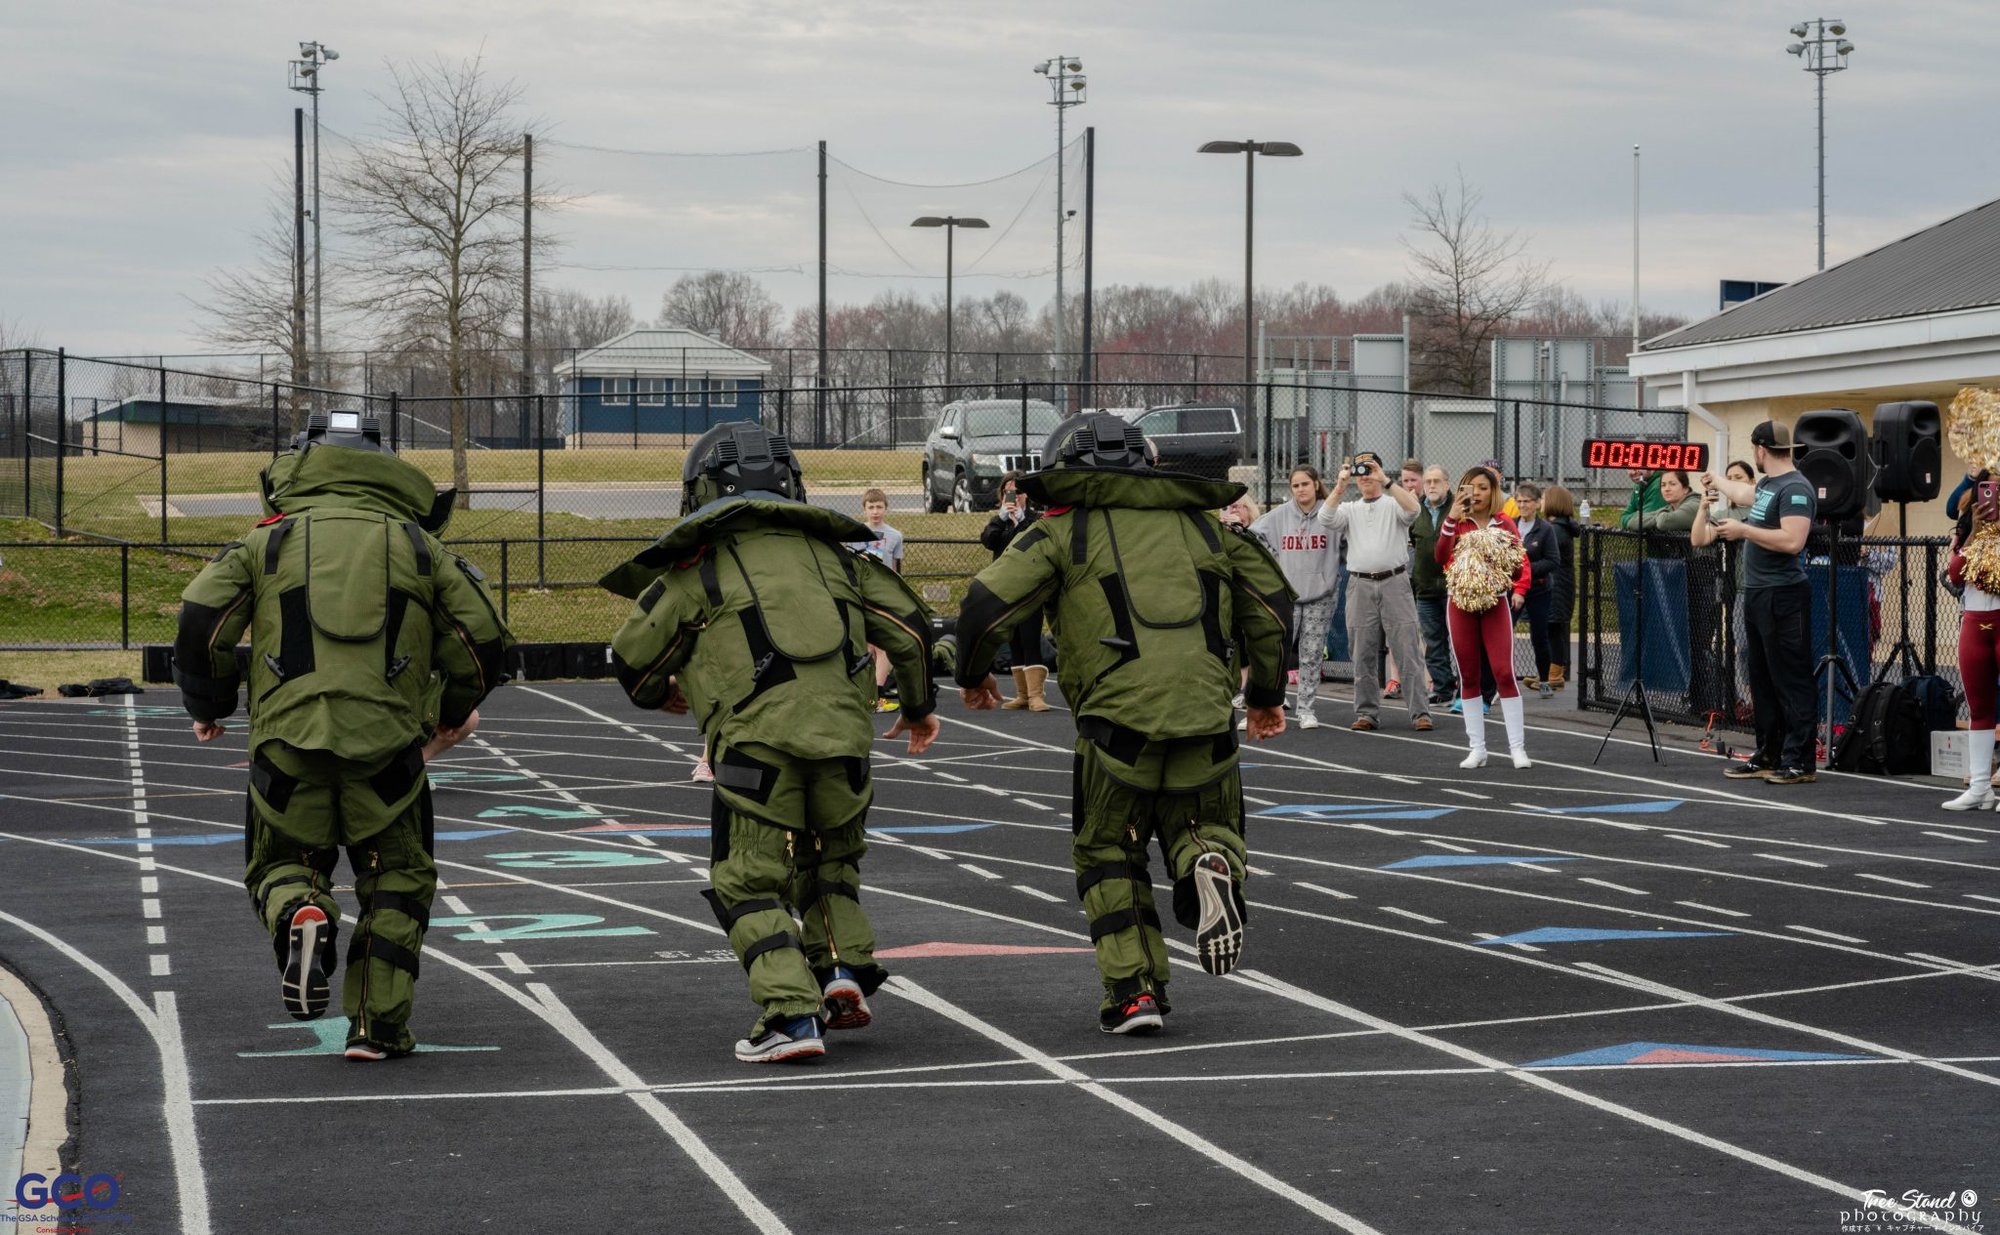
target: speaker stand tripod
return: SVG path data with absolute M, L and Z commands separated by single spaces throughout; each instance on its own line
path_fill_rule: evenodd
M 1644 530 L 1643 523 L 1638 533 L 1639 547 L 1636 590 L 1637 616 L 1634 633 L 1635 655 L 1632 681 L 1619 705 L 1593 760 L 1593 767 L 1600 760 L 1616 728 L 1629 712 L 1637 715 L 1646 728 L 1654 760 L 1660 763 L 1661 755 L 1656 723 L 1650 704 L 1644 678 L 1645 660 L 1647 553 L 1648 533 Z
M 1816 681 L 1824 675 L 1824 740 L 1827 763 L 1831 763 L 1834 752 L 1834 708 L 1836 681 L 1844 682 L 1851 697 L 1858 699 L 1860 692 L 1858 684 L 1848 664 L 1838 653 L 1838 601 L 1840 574 L 1840 530 L 1837 522 L 1828 522 L 1828 574 L 1826 607 L 1827 623 L 1826 651 L 1815 665 L 1813 674 Z
M 1897 551 L 1900 599 L 1900 637 L 1885 657 L 1882 670 L 1877 680 L 1885 680 L 1890 667 L 1900 660 L 1905 678 L 1931 671 L 1923 662 L 1910 636 L 1910 610 L 1909 549 L 1907 523 L 1908 501 L 1899 502 L 1899 543 Z

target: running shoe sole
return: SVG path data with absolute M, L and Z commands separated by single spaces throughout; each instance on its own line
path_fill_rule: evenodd
M 1100 1025 L 1101 1032 L 1114 1035 L 1157 1032 L 1163 1028 L 1163 1018 L 1157 1010 L 1137 1014 L 1122 1021 L 1114 1026 Z
M 288 1013 L 296 1020 L 313 1020 L 323 1015 L 330 998 L 328 976 L 323 967 L 323 942 L 332 927 L 325 912 L 314 905 L 306 905 L 293 912 L 290 922 L 287 961 L 282 975 L 281 996 Z
M 826 1052 L 825 1040 L 817 1038 L 789 1039 L 760 1047 L 747 1040 L 738 1041 L 735 1053 L 737 1060 L 747 1063 L 772 1063 L 801 1061 L 824 1056 Z
M 389 1058 L 390 1052 L 380 1047 L 366 1043 L 353 1043 L 345 1048 L 344 1055 L 346 1059 L 361 1061 L 381 1061 Z
M 1199 912 L 1196 936 L 1196 948 L 1203 969 L 1211 975 L 1222 976 L 1234 969 L 1242 954 L 1244 925 L 1227 859 L 1219 854 L 1209 853 L 1197 858 L 1192 872 L 1198 900 Z
M 864 994 L 857 982 L 849 979 L 835 979 L 824 990 L 826 1030 L 848 1030 L 865 1028 L 872 1023 L 872 1014 L 866 1003 Z

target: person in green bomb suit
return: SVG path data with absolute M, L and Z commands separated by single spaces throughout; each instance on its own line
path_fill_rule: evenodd
M 636 604 L 612 643 L 614 673 L 637 707 L 695 713 L 714 768 L 709 890 L 703 891 L 745 971 L 760 1016 L 734 1052 L 743 1063 L 806 1061 L 825 1055 L 825 1029 L 857 1030 L 873 1020 L 866 1000 L 889 975 L 874 959 L 875 935 L 859 899 L 865 816 L 873 791 L 869 765 L 876 689 L 870 643 L 888 652 L 903 706 L 887 737 L 908 734 L 908 752 L 922 754 L 938 733 L 927 606 L 892 569 L 847 545 L 870 535 L 859 521 L 805 503 L 800 469 L 785 439 L 747 421 L 711 427 L 689 450 L 683 473 L 683 518 L 662 539 L 599 581 Z
M 182 593 L 174 676 L 199 741 L 213 741 L 238 703 L 237 641 L 248 631 L 250 788 L 246 813 L 246 887 L 277 951 L 284 1005 L 297 1020 L 317 1018 L 329 1003 L 340 911 L 331 893 L 339 846 L 346 846 L 361 910 L 347 957 L 342 1003 L 350 1024 L 345 1055 L 374 1061 L 410 1053 L 417 1045 L 409 1027 L 422 942 L 437 881 L 432 856 L 433 813 L 421 749 L 435 736 L 456 737 L 481 700 L 503 680 L 504 655 L 512 640 L 477 570 L 438 541 L 454 493 L 436 493 L 425 474 L 384 447 L 377 419 L 348 410 L 312 414 L 306 430 L 261 475 L 266 518 L 240 542 L 225 546 Z M 435 732 L 425 712 L 435 706 Z
M 1245 846 L 1232 697 L 1246 661 L 1247 734 L 1259 742 L 1284 731 L 1285 663 L 1293 595 L 1276 560 L 1257 538 L 1224 527 L 1212 512 L 1240 498 L 1245 487 L 1151 468 L 1140 430 L 1113 415 L 1087 414 L 1065 419 L 1043 447 L 1044 468 L 1020 483 L 1046 515 L 974 579 L 960 608 L 956 678 L 968 706 L 984 710 L 1000 703 L 989 666 L 1013 624 L 1053 603 L 1061 692 L 1076 717 L 1071 852 L 1104 990 L 1098 1021 L 1106 1034 L 1149 1032 L 1162 1028 L 1170 970 L 1147 867 L 1147 846 L 1157 836 L 1173 886 L 1173 909 L 1179 923 L 1194 930 L 1197 955 L 1207 973 L 1222 975 L 1235 967 L 1243 947 Z

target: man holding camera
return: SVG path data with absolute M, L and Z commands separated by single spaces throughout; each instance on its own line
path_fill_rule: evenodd
M 1698 523 L 1691 538 L 1698 548 L 1715 538 L 1745 544 L 1741 583 L 1748 638 L 1748 664 L 1757 750 L 1748 764 L 1730 766 L 1724 775 L 1785 785 L 1815 781 L 1813 661 L 1810 643 L 1810 589 L 1801 560 L 1817 509 L 1813 487 L 1795 470 L 1790 427 L 1767 420 L 1751 431 L 1755 465 L 1762 478 L 1754 486 L 1705 473 L 1698 480 L 1704 490 L 1750 509 L 1747 518 Z
M 1346 615 L 1355 682 L 1355 718 L 1350 728 L 1363 732 L 1377 730 L 1381 690 L 1378 664 L 1385 640 L 1397 664 L 1409 672 L 1423 663 L 1414 595 L 1409 574 L 1410 530 L 1418 515 L 1418 498 L 1400 484 L 1390 484 L 1379 455 L 1362 451 L 1341 469 L 1331 494 L 1317 516 L 1323 526 L 1344 533 L 1347 539 L 1348 589 Z M 1405 692 L 1414 730 L 1427 731 L 1433 728 L 1426 696 L 1412 683 Z M 1340 501 L 1351 480 L 1361 492 L 1354 501 Z

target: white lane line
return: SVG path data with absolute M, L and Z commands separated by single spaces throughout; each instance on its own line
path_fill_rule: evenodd
M 151 876 L 141 877 L 140 886 L 141 894 L 156 895 L 159 890 L 159 881 L 157 877 Z
M 1781 855 L 1765 853 L 1755 853 L 1757 857 L 1779 862 L 1821 869 L 1827 869 L 1827 864 Z
M 1702 838 L 1687 836 L 1679 834 L 1667 833 L 1664 838 L 1707 847 L 1722 849 L 1728 849 L 1732 847 L 1724 843 Z
M 1851 944 L 1865 944 L 1868 940 L 1802 925 L 1792 924 L 1787 924 L 1786 929 Z
M 161 905 L 158 899 L 148 898 L 141 901 L 142 914 L 143 918 L 156 920 L 161 918 Z
M 1492 800 L 1492 796 L 1475 792 L 1449 788 L 1440 788 L 1440 792 L 1471 799 L 1485 801 Z
M 1965 898 L 1995 904 L 2000 904 L 2000 898 L 1976 894 L 1967 893 L 1963 894 Z
M 1982 971 L 1994 968 L 1992 964 L 1980 965 L 1975 963 L 1955 960 L 1927 953 L 1911 951 L 1905 954 L 1913 958 L 1948 966 L 1957 969 L 1969 971 Z
M 1231 977 L 1255 988 L 1261 988 L 1416 1044 L 1459 1058 L 1551 1094 L 1574 1101 L 1727 1156 L 1822 1189 L 1864 1206 L 1869 1194 L 1863 1190 L 1593 1094 L 1454 1043 L 1398 1025 L 1256 971 L 1239 970 Z M 1965 1229 L 1914 1211 L 1911 1218 L 1937 1229 L 1972 1235 Z M 1719 1005 L 1728 1012 L 1742 1011 L 1728 1005 Z
M 471 916 L 473 911 L 459 897 L 448 895 L 440 898 L 443 904 L 451 910 L 453 914 L 461 916 Z
M 170 957 L 164 954 L 149 954 L 149 966 L 150 976 L 158 977 L 171 976 L 171 966 Z
M 930 848 L 908 843 L 907 849 L 935 859 L 953 861 L 953 855 Z
M 1376 778 L 1406 785 L 1417 785 L 1422 783 L 1417 779 L 1398 775 L 1383 773 L 1378 773 Z
M 1579 881 L 1591 885 L 1630 894 L 1644 896 L 1651 894 L 1647 891 L 1605 880 L 1589 877 L 1579 877 Z
M 971 786 L 980 791 L 996 796 L 1012 798 L 1013 791 L 988 785 L 975 783 Z
M 139 859 L 138 869 L 142 872 L 150 872 L 156 870 L 156 859 L 149 857 Z
M 1680 900 L 1673 903 L 1704 912 L 1739 918 L 1748 918 L 1754 915 L 1745 912 L 1722 908 L 1692 901 Z
M 528 965 L 515 953 L 503 951 L 495 952 L 496 957 L 509 971 L 520 974 L 530 974 L 534 972 L 533 968 Z
M 1310 890 L 1339 899 L 1353 900 L 1358 899 L 1355 895 L 1310 882 L 1295 882 L 1295 886 Z
M 1448 842 L 1429 838 L 1420 838 L 1420 843 L 1453 852 L 1467 854 L 1475 852 L 1473 849 Z
M 1864 872 L 1856 872 L 1854 877 L 1880 882 L 1907 888 L 1928 890 L 1933 885 Z
M 1444 920 L 1435 918 L 1412 911 L 1392 906 L 1377 906 L 1381 911 L 1432 925 L 1441 925 L 1445 924 Z
M 972 874 L 987 879 L 998 880 L 1003 877 L 994 872 L 972 864 L 960 862 L 960 868 Z
M 164 946 L 166 942 L 166 932 L 163 926 L 148 926 L 146 930 L 147 945 L 152 946 Z
M 1011 799 L 1016 803 L 1037 810 L 1047 811 L 1055 809 L 1047 805 L 1030 799 L 1019 797 L 1015 797 Z
M 1546 950 L 1537 946 L 1517 942 L 1509 942 L 1502 945 L 1525 952 L 1534 953 L 1540 953 Z M 1491 941 L 1500 939 L 1500 937 L 1489 933 L 1481 932 L 1474 932 L 1475 937 L 1484 940 Z
M 1531 870 L 1548 876 L 1557 873 L 1544 864 L 1528 862 L 1510 862 L 1505 865 L 1517 868 Z
M 1923 835 L 1939 838 L 1978 844 L 1988 843 L 1985 839 L 1954 833 L 1931 831 L 1922 831 Z
M 885 989 L 977 1033 L 1055 1077 L 1133 1117 L 1237 1175 L 1353 1235 L 1382 1235 L 1378 1230 L 1347 1213 L 1316 1198 L 1139 1103 L 1090 1078 L 1080 1070 L 1062 1062 L 901 976 L 889 979 Z
M 1015 890 L 1035 898 L 1050 902 L 1061 903 L 1062 898 L 1033 887 L 1029 885 L 1019 884 L 1009 885 Z
M 1629 983 L 1634 988 L 1659 997 L 1677 999 L 1714 1011 L 1835 1042 L 1863 1052 L 1895 1058 L 1990 1086 L 2000 1086 L 2000 1076 L 1972 1071 L 1883 1044 L 1849 1035 L 1833 1030 L 1763 1013 L 1734 1004 L 1724 1002 L 1590 962 L 1579 962 L 1576 967 Z
M 968 778 L 937 770 L 934 774 L 940 779 L 962 784 L 969 783 Z

